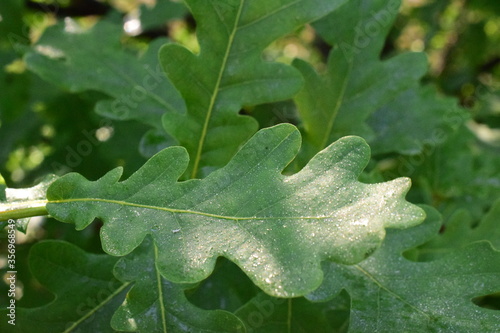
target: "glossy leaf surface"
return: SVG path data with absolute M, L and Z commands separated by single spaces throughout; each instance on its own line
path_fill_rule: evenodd
M 286 177 L 280 173 L 297 153 L 300 145 L 300 134 L 293 125 L 284 124 L 259 132 L 244 146 L 227 166 L 215 172 L 206 179 L 176 182 L 188 164 L 188 156 L 184 148 L 174 147 L 159 152 L 126 181 L 118 182 L 122 172 L 119 168 L 111 171 L 97 181 L 91 182 L 77 174 L 66 175 L 49 187 L 47 210 L 58 220 L 75 223 L 77 229 L 84 229 L 98 216 L 104 223 L 101 233 L 104 250 L 113 255 L 125 255 L 139 245 L 147 234 L 151 234 L 158 249 L 157 266 L 163 276 L 174 282 L 197 282 L 207 277 L 212 272 L 217 256 L 224 256 L 237 263 L 256 284 L 270 294 L 281 296 L 300 295 L 313 290 L 322 282 L 320 262 L 328 259 L 344 263 L 357 263 L 374 251 L 384 237 L 386 227 L 406 227 L 420 223 L 425 215 L 421 209 L 405 201 L 404 196 L 409 186 L 408 179 L 401 178 L 390 182 L 370 185 L 359 183 L 357 178 L 369 159 L 369 148 L 361 138 L 347 137 L 333 144 L 320 153 L 299 173 Z

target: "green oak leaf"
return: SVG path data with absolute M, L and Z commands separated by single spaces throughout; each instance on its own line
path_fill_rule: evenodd
M 341 5 L 345 0 L 185 0 L 197 23 L 197 35 L 200 46 L 200 53 L 196 55 L 180 45 L 170 44 L 163 47 L 160 51 L 160 60 L 167 75 L 185 99 L 187 106 L 187 114 L 166 113 L 163 118 L 164 129 L 188 150 L 191 160 L 186 174 L 193 179 L 207 174 L 215 168 L 226 164 L 244 141 L 248 139 L 257 129 L 257 122 L 250 117 L 237 115 L 243 106 L 249 106 L 291 98 L 302 86 L 303 80 L 299 72 L 289 65 L 264 61 L 261 56 L 264 49 L 273 41 L 307 23 L 322 17 Z
M 347 2 L 340 8 L 314 24 L 317 31 L 326 42 L 333 46 L 328 58 L 326 74 L 319 74 L 309 63 L 296 59 L 293 64 L 305 77 L 305 86 L 294 98 L 301 118 L 304 135 L 304 149 L 300 156 L 299 165 L 303 165 L 316 153 L 338 138 L 347 135 L 361 135 L 369 139 L 373 134 L 366 124 L 366 120 L 371 114 L 409 88 L 418 84 L 418 80 L 426 73 L 427 67 L 425 55 L 417 53 L 404 53 L 382 61 L 380 55 L 387 35 L 398 12 L 400 0 L 353 0 Z
M 490 242 L 495 249 L 500 250 L 500 200 L 497 200 L 494 204 L 491 209 L 482 219 L 478 225 L 472 228 L 472 218 L 470 213 L 464 209 L 458 211 L 450 217 L 449 221 L 446 225 L 443 233 L 440 234 L 414 251 L 414 258 L 420 260 L 431 260 L 439 258 L 448 253 L 477 241 L 485 240 Z
M 35 244 L 30 251 L 29 260 L 30 269 L 37 280 L 56 296 L 52 302 L 41 307 L 33 308 L 16 308 L 16 315 L 15 326 L 8 324 L 6 318 L 7 311 L 3 308 L 0 312 L 3 319 L 0 323 L 0 331 L 5 332 L 38 332 L 43 333 L 66 332 L 79 332 L 83 333 L 92 332 L 114 332 L 110 325 L 110 321 L 113 314 L 123 300 L 128 283 L 122 283 L 113 277 L 112 270 L 118 258 L 102 254 L 98 255 L 87 253 L 70 243 L 50 240 Z
M 114 99 L 101 101 L 96 106 L 96 112 L 109 118 L 123 120 L 134 119 L 142 122 L 161 130 L 161 117 L 165 112 L 180 113 L 185 112 L 185 105 L 181 97 L 164 74 L 157 60 L 158 49 L 168 40 L 160 39 L 151 42 L 148 49 L 139 60 L 133 55 L 123 50 L 120 40 L 122 35 L 121 27 L 105 21 L 101 21 L 86 31 L 69 21 L 64 24 L 60 24 L 47 28 L 40 39 L 24 57 L 29 69 L 36 73 L 45 80 L 71 92 L 94 90 L 104 93 Z
M 374 154 L 393 152 L 411 155 L 420 153 L 424 149 L 424 145 L 436 146 L 443 143 L 450 136 L 450 132 L 458 129 L 469 117 L 468 112 L 464 109 L 458 107 L 456 99 L 439 96 L 434 86 L 429 85 L 414 88 L 402 93 L 394 100 L 385 105 L 370 116 L 368 123 L 376 134 L 374 139 L 369 141 Z
M 445 142 L 439 145 L 429 145 L 425 151 L 419 155 L 399 157 L 398 173 L 390 172 L 390 177 L 395 177 L 394 174 L 412 177 L 416 182 L 412 189 L 425 199 L 427 204 L 438 204 L 438 208 L 446 221 L 457 211 L 464 208 L 468 210 L 475 222 L 481 220 L 484 214 L 500 196 L 500 181 L 499 177 L 500 163 L 500 154 L 492 147 L 481 143 L 468 126 L 463 125 L 447 136 Z M 461 118 L 455 118 L 455 122 L 462 123 Z
M 244 322 L 248 332 L 259 333 L 293 332 L 302 333 L 319 333 L 346 332 L 349 316 L 349 299 L 347 295 L 343 295 L 327 302 L 317 303 L 311 302 L 304 298 L 285 299 L 272 297 L 263 293 L 261 293 L 235 312 Z
M 370 159 L 369 147 L 362 138 L 348 137 L 340 140 L 316 155 L 304 169 L 291 177 L 280 174 L 300 148 L 300 133 L 293 125 L 283 124 L 258 132 L 235 156 L 225 167 L 214 172 L 204 180 L 176 181 L 184 172 L 190 160 L 184 147 L 170 147 L 157 154 L 127 180 L 118 182 L 122 173 L 122 168 L 114 169 L 97 181 L 89 181 L 79 174 L 68 174 L 52 184 L 47 193 L 47 211 L 58 220 L 75 224 L 78 230 L 85 229 L 96 217 L 102 219 L 101 237 L 104 250 L 109 254 L 121 256 L 131 252 L 149 233 L 158 247 L 157 266 L 162 275 L 172 282 L 180 283 L 201 281 L 211 273 L 219 255 L 234 261 L 264 292 L 278 296 L 298 296 L 314 290 L 322 281 L 321 261 L 328 259 L 343 263 L 357 263 L 374 251 L 383 239 L 386 227 L 407 227 L 420 223 L 424 217 L 423 210 L 403 200 L 410 185 L 409 179 L 403 178 L 380 184 L 362 184 L 356 180 Z
M 127 294 L 126 300 L 116 312 L 111 321 L 112 327 L 118 331 L 151 333 L 156 332 L 244 332 L 243 323 L 235 316 L 228 312 L 220 310 L 203 310 L 196 307 L 187 300 L 184 292 L 185 286 L 170 282 L 161 276 L 155 264 L 158 254 L 158 250 L 149 237 L 129 255 L 119 260 L 114 270 L 116 277 L 125 283 L 135 283 Z
M 421 244 L 436 234 L 441 226 L 439 213 L 433 209 L 426 208 L 428 219 L 422 225 L 406 230 L 389 230 L 383 244 L 371 257 L 357 265 L 350 266 L 328 263 L 324 265 L 325 277 L 323 285 L 307 297 L 312 300 L 323 301 L 333 298 L 341 289 L 346 289 L 352 298 L 349 332 L 478 332 L 496 332 L 500 330 L 500 312 L 479 307 L 472 302 L 473 298 L 500 291 L 500 252 L 494 250 L 488 242 L 478 242 L 453 252 L 439 260 L 428 262 L 411 262 L 401 255 L 405 250 Z

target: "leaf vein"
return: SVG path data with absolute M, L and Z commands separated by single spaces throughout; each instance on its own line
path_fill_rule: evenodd
M 244 0 L 241 0 L 240 3 L 234 25 L 233 30 L 229 36 L 228 44 L 223 59 L 216 83 L 214 87 L 205 119 L 201 135 L 198 143 L 198 147 L 194 161 L 194 165 L 192 173 L 190 178 L 196 178 L 201 158 L 201 156 L 208 130 L 208 126 L 214 109 L 215 107 L 215 103 L 219 94 L 219 89 L 222 79 L 224 73 L 226 68 L 230 53 L 237 30 L 237 26 L 239 23 L 243 6 L 244 4 Z
M 430 320 L 432 318 L 428 314 L 417 307 L 413 305 L 391 290 L 386 287 L 374 277 L 374 276 L 364 269 L 359 265 L 355 265 L 353 266 L 357 269 L 374 283 L 381 289 L 391 295 L 398 300 L 414 309 L 415 311 L 420 313 L 422 314 Z

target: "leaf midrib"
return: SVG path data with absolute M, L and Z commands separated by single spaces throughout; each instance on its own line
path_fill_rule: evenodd
M 341 107 L 343 105 L 346 91 L 347 85 L 349 81 L 353 66 L 353 62 L 352 60 L 348 62 L 349 66 L 346 74 L 343 80 L 340 93 L 336 103 L 333 111 L 330 116 L 325 134 L 321 143 L 320 150 L 325 148 L 328 145 L 335 121 L 337 117 Z
M 237 32 L 242 10 L 245 0 L 241 0 L 232 30 L 229 36 L 228 44 L 225 52 L 216 83 L 214 87 L 205 119 L 201 135 L 198 143 L 198 147 L 194 162 L 193 170 L 191 176 L 193 179 L 197 176 L 201 158 L 202 153 L 208 130 L 208 126 L 219 94 L 219 88 L 221 84 L 223 75 L 226 69 L 227 63 L 233 44 L 236 33 Z
M 93 202 L 114 204 L 139 208 L 159 210 L 160 211 L 164 211 L 176 214 L 189 214 L 215 218 L 224 220 L 239 221 L 264 220 L 278 220 L 282 219 L 295 220 L 321 220 L 333 218 L 335 215 L 325 216 L 253 216 L 249 217 L 227 216 L 197 211 L 164 207 L 134 203 L 124 201 L 98 198 L 73 198 L 75 199 L 54 200 L 47 203 L 48 204 L 59 204 L 81 202 Z
M 161 313 L 161 317 L 163 330 L 164 333 L 168 333 L 167 332 L 166 308 L 165 308 L 163 291 L 162 282 L 162 278 L 158 269 L 155 264 L 156 275 L 159 301 Z M 158 248 L 156 244 L 154 244 L 154 263 L 158 262 Z

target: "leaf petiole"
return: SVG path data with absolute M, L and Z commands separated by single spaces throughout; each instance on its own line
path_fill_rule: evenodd
M 16 202 L 5 204 L 0 204 L 0 221 L 5 221 L 11 219 L 18 219 L 31 217 L 48 215 L 48 212 L 46 208 L 48 201 L 44 200 L 34 200 L 32 201 Z

